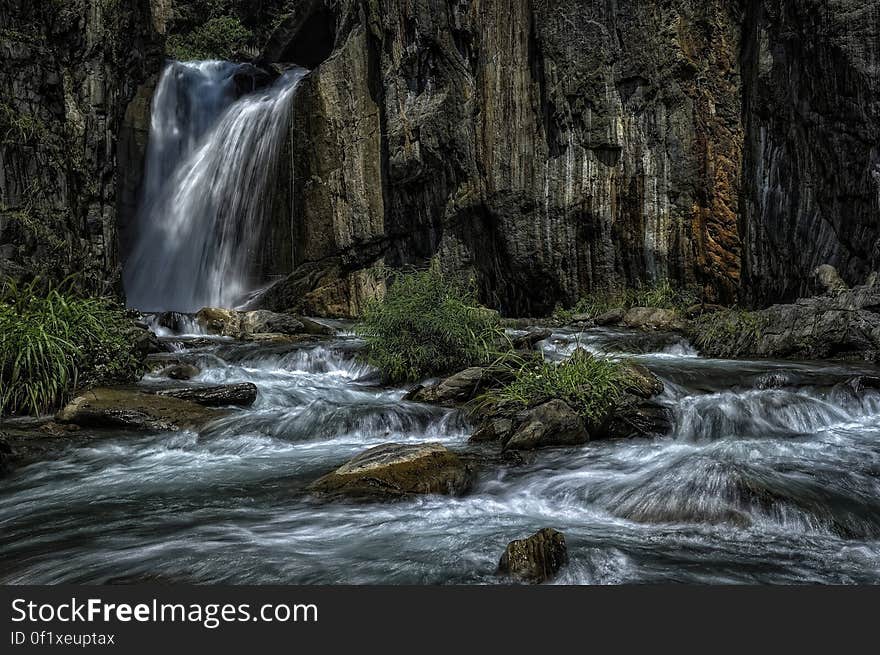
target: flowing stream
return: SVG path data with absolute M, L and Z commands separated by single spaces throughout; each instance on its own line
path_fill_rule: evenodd
M 681 338 L 598 329 L 580 333 L 562 329 L 540 345 L 551 358 L 563 358 L 579 344 L 595 352 L 633 356 L 665 379 L 664 400 L 676 414 L 673 435 L 661 439 L 606 442 L 523 454 L 522 462 L 497 458 L 497 446 L 484 446 L 487 460 L 470 495 L 459 498 L 427 497 L 379 504 L 313 499 L 305 486 L 368 447 L 387 442 L 441 442 L 458 451 L 468 451 L 469 425 L 458 412 L 402 401 L 404 389 L 379 387 L 373 371 L 355 359 L 359 341 L 346 336 L 307 346 L 252 344 L 217 339 L 185 350 L 184 356 L 202 366 L 201 376 L 187 384 L 251 381 L 260 388 L 257 403 L 195 432 L 83 435 L 55 458 L 21 468 L 0 481 L 0 581 L 7 583 L 90 583 L 148 581 L 208 583 L 496 583 L 495 567 L 507 542 L 553 526 L 566 534 L 571 560 L 559 583 L 880 583 L 880 393 L 854 391 L 842 381 L 877 369 L 852 364 L 720 361 L 700 358 Z M 164 382 L 149 375 L 141 384 L 154 387 Z
M 235 99 L 241 76 L 248 74 L 239 63 L 209 62 L 170 62 L 164 71 L 154 97 L 142 204 L 137 219 L 133 250 L 126 261 L 124 279 L 128 305 L 146 311 L 160 310 L 195 311 L 205 306 L 237 306 L 258 284 L 252 271 L 271 211 L 276 171 L 290 117 L 290 103 L 305 69 L 294 69 L 284 74 L 270 87 Z

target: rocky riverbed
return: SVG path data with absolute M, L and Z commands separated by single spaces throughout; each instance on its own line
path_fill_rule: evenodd
M 871 363 L 705 359 L 679 334 L 618 327 L 553 327 L 531 346 L 549 359 L 562 360 L 579 351 L 624 358 L 651 371 L 662 383 L 662 392 L 651 400 L 669 415 L 667 430 L 634 438 L 594 440 L 521 451 L 471 439 L 479 426 L 456 402 L 446 406 L 403 399 L 413 389 L 383 386 L 375 372 L 357 360 L 360 341 L 337 322 L 333 334 L 308 339 L 256 339 L 164 332 L 163 342 L 173 351 L 154 357 L 154 367 L 136 387 L 112 390 L 111 399 L 135 393 L 138 412 L 167 411 L 167 402 L 184 403 L 188 421 L 100 422 L 60 415 L 54 421 L 7 421 L 1 449 L 8 471 L 0 481 L 0 580 L 10 583 L 169 581 L 251 583 L 497 583 L 510 579 L 499 573 L 499 559 L 511 543 L 550 527 L 564 534 L 565 555 L 554 538 L 545 544 L 515 546 L 507 553 L 536 554 L 514 578 L 534 581 L 537 571 L 555 573 L 560 583 L 724 582 L 877 582 L 880 578 L 880 507 L 876 471 L 880 456 L 880 393 L 870 382 L 880 371 Z M 236 389 L 238 401 L 219 407 L 213 406 L 219 389 Z M 168 366 L 184 367 L 187 379 L 169 375 Z M 255 388 L 252 405 L 238 397 Z

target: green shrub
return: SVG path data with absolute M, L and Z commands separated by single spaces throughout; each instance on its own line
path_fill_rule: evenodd
M 635 307 L 645 307 L 682 310 L 698 302 L 698 294 L 692 289 L 674 287 L 668 279 L 663 279 L 653 284 L 616 291 L 601 291 L 590 294 L 580 299 L 572 310 L 557 310 L 555 316 L 561 320 L 569 319 L 576 314 L 585 314 L 594 317 L 615 309 L 629 309 Z
M 234 53 L 253 44 L 254 36 L 252 32 L 244 26 L 238 18 L 230 16 L 220 16 L 208 20 L 202 25 L 185 35 L 173 34 L 167 39 L 167 52 L 169 57 L 182 61 L 217 59 L 231 59 Z
M 710 357 L 736 358 L 753 350 L 755 343 L 761 339 L 763 330 L 766 326 L 766 319 L 759 313 L 734 308 L 705 315 L 695 320 L 691 328 L 691 336 L 696 347 Z
M 513 381 L 499 389 L 488 393 L 481 401 L 515 405 L 523 407 L 530 407 L 550 400 L 559 399 L 564 401 L 585 418 L 592 421 L 601 420 L 615 406 L 619 403 L 630 384 L 625 365 L 618 361 L 594 357 L 578 349 L 571 358 L 560 363 L 544 362 L 536 366 L 528 364 L 519 369 Z
M 141 362 L 135 357 L 131 336 L 131 325 L 120 308 L 111 301 L 100 298 L 82 298 L 53 289 L 40 293 L 36 283 L 19 287 L 13 282 L 6 282 L 0 291 L 0 415 L 22 413 L 40 414 L 58 407 L 80 386 L 113 380 L 131 379 L 138 371 Z
M 356 330 L 366 341 L 366 361 L 379 369 L 387 380 L 392 382 L 417 381 L 428 376 L 452 372 L 469 366 L 490 363 L 505 336 L 497 314 L 480 305 L 472 286 L 441 274 L 435 264 L 427 270 L 407 273 L 391 273 L 389 280 L 389 288 L 383 299 L 369 303 Z

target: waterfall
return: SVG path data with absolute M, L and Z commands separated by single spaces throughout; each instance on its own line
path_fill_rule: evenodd
M 253 268 L 272 208 L 273 184 L 290 115 L 290 102 L 305 71 L 297 68 L 284 74 L 270 87 L 236 99 L 236 75 L 246 67 L 228 62 L 170 62 L 164 71 L 154 97 L 143 196 L 137 219 L 133 249 L 125 264 L 124 280 L 129 306 L 145 311 L 195 311 L 205 306 L 234 307 L 260 282 L 253 277 Z

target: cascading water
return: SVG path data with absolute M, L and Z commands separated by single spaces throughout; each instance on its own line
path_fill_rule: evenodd
M 133 249 L 126 262 L 124 280 L 129 305 L 143 311 L 195 311 L 205 306 L 235 307 L 257 284 L 253 277 L 253 266 L 272 208 L 273 185 L 290 115 L 290 106 L 297 84 L 306 72 L 296 68 L 282 75 L 272 86 L 236 99 L 236 77 L 243 67 L 227 62 L 171 62 L 165 69 L 154 97 L 143 200 L 137 219 Z
M 699 358 L 680 337 L 598 329 L 557 331 L 540 346 L 548 357 L 562 359 L 578 347 L 643 363 L 663 378 L 667 389 L 660 399 L 674 414 L 672 434 L 662 438 L 611 441 L 523 454 L 520 461 L 498 460 L 497 445 L 488 446 L 490 458 L 471 493 L 461 498 L 425 497 L 385 503 L 323 502 L 308 495 L 308 484 L 363 450 L 384 443 L 440 442 L 466 452 L 471 431 L 462 412 L 403 401 L 405 390 L 383 387 L 373 371 L 353 357 L 361 342 L 343 335 L 320 344 L 254 343 L 199 339 L 167 357 L 193 364 L 202 372 L 187 385 L 252 382 L 260 391 L 254 407 L 225 415 L 199 431 L 91 435 L 87 429 L 57 458 L 37 462 L 0 481 L 0 583 L 110 582 L 271 583 L 493 583 L 499 555 L 509 541 L 550 525 L 565 532 L 571 561 L 558 580 L 564 583 L 831 583 L 880 583 L 880 392 L 845 383 L 854 375 L 878 375 L 876 367 L 860 364 L 728 361 Z M 152 373 L 141 384 L 152 391 L 171 382 Z M 190 331 L 183 318 L 171 321 L 180 331 Z

